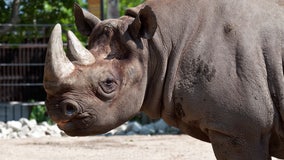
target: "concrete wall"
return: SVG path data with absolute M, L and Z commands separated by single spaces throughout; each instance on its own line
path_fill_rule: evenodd
M 33 106 L 41 105 L 42 107 L 44 104 L 44 102 L 36 102 L 30 103 L 14 102 L 10 102 L 6 103 L 0 102 L 0 121 L 2 121 L 6 122 L 12 120 L 18 120 L 21 118 L 29 118 L 29 116 Z
M 24 106 L 20 103 L 11 102 L 9 103 L 0 103 L 0 121 L 2 121 L 6 122 L 12 120 L 18 120 L 23 117 L 25 118 L 29 118 L 29 116 L 31 108 L 30 106 Z

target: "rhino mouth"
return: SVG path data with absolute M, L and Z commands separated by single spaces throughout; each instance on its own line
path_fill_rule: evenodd
M 57 125 L 60 129 L 64 131 L 67 135 L 74 136 L 82 136 L 89 135 L 88 132 L 89 129 L 90 131 L 92 127 L 93 128 L 94 123 L 93 122 L 97 120 L 96 116 L 88 114 L 89 113 L 83 113 L 69 120 L 58 122 Z M 84 131 L 84 133 L 82 132 L 79 131 Z

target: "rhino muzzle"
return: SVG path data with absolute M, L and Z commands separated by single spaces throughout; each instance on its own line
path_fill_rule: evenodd
M 89 52 L 81 43 L 74 34 L 74 33 L 69 30 L 67 34 L 68 38 L 68 50 L 67 55 L 63 48 L 61 24 L 56 24 L 51 34 L 49 42 L 45 61 L 44 78 L 44 86 L 47 93 L 52 92 L 58 88 L 58 84 L 62 83 L 75 69 L 75 63 L 81 65 L 90 65 L 95 63 L 95 58 L 92 53 Z M 72 61 L 71 63 L 70 58 Z

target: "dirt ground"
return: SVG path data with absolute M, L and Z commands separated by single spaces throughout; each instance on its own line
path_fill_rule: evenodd
M 202 142 L 186 135 L 168 135 L 164 136 L 117 136 L 105 137 L 101 136 L 87 137 L 41 138 L 37 139 L 24 139 L 0 140 L 0 160 L 78 160 L 215 160 L 213 152 L 209 143 Z

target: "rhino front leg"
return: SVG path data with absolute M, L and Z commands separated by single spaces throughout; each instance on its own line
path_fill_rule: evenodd
M 216 131 L 209 131 L 209 137 L 212 144 L 215 155 L 218 160 L 271 160 L 271 158 L 269 154 L 269 136 L 254 135 L 249 137 L 242 137 L 242 138 L 234 136 L 227 135 Z

